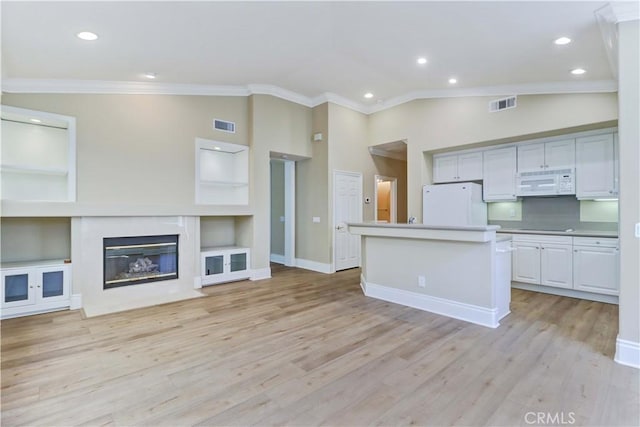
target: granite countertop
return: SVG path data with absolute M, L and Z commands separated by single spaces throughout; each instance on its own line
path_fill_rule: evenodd
M 586 237 L 618 238 L 618 231 L 603 231 L 574 229 L 568 229 L 567 231 L 555 230 L 542 230 L 520 229 L 501 228 L 497 233 L 522 234 L 554 235 L 561 236 Z

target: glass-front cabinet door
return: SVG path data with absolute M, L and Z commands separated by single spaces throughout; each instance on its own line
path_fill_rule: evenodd
M 224 273 L 224 256 L 221 254 L 217 255 L 210 255 L 204 257 L 204 262 L 205 268 L 204 275 L 207 276 L 215 275 Z
M 241 252 L 239 253 L 230 253 L 230 272 L 244 271 L 248 269 L 247 262 L 247 252 Z
M 40 280 L 37 286 L 37 298 L 41 299 L 42 302 L 46 302 L 62 300 L 69 300 L 69 275 L 68 268 L 65 266 L 58 267 L 54 266 L 40 269 Z
M 33 281 L 35 280 L 34 276 L 27 269 L 23 270 L 15 269 L 13 270 L 3 271 L 1 276 L 2 284 L 2 307 L 7 308 L 33 304 L 35 301 L 35 294 Z

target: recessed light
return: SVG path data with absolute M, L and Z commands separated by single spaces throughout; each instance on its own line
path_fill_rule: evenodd
M 83 40 L 88 41 L 93 41 L 97 39 L 98 39 L 98 35 L 92 32 L 82 31 L 84 32 L 81 32 L 77 33 L 77 37 Z
M 447 81 L 451 84 L 455 84 L 457 83 L 457 79 L 455 78 L 451 78 Z
M 425 57 L 422 57 L 418 58 L 416 62 L 418 63 L 416 64 L 423 65 L 427 63 L 427 59 Z
M 374 94 L 370 92 L 366 93 L 364 95 L 365 98 L 370 99 L 374 97 Z
M 41 123 L 41 120 L 40 119 L 32 118 L 29 120 L 34 123 Z
M 565 45 L 570 43 L 571 41 L 571 39 L 567 37 L 561 37 L 557 39 L 553 42 L 557 45 Z
M 145 73 L 144 76 L 145 77 L 149 79 L 154 79 L 158 76 L 157 75 L 156 73 Z
M 585 70 L 581 68 L 577 68 L 572 70 L 571 69 L 571 73 L 575 75 L 581 75 L 587 72 Z

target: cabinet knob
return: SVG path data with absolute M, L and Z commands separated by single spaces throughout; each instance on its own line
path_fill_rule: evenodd
M 544 168 L 544 165 L 540 165 L 540 168 Z
M 579 251 L 577 249 L 573 249 L 575 250 L 573 251 L 577 253 Z
M 613 194 L 613 190 L 609 190 L 609 194 Z

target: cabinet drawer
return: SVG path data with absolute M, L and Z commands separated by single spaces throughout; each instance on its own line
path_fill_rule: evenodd
M 573 237 L 573 245 L 585 246 L 608 247 L 618 247 L 618 239 L 614 238 L 605 238 L 583 237 Z
M 572 237 L 570 236 L 539 235 L 513 234 L 513 242 L 537 242 L 542 244 L 545 243 L 565 244 L 572 245 Z

